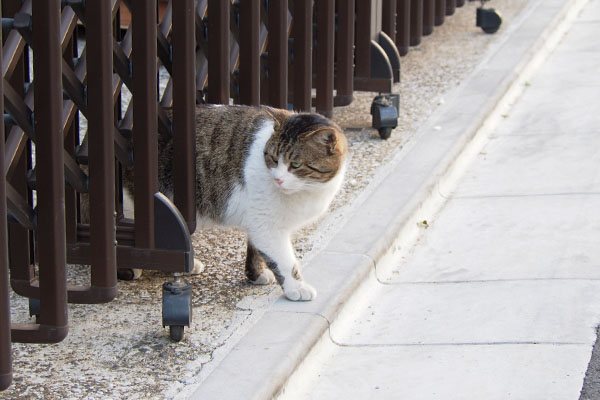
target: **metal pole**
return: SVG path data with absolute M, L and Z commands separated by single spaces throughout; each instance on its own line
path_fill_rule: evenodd
M 334 4 L 334 0 L 322 0 L 317 3 L 317 52 L 316 56 L 317 64 L 317 78 L 316 85 L 317 89 L 316 100 L 316 111 L 327 117 L 332 117 L 333 111 L 333 93 L 334 71 Z
M 182 214 L 190 232 L 194 232 L 196 228 L 196 205 L 195 194 L 196 190 L 195 165 L 195 86 L 194 82 L 195 74 L 195 63 L 194 0 L 178 0 L 173 2 L 173 37 L 172 41 L 173 55 L 173 80 L 175 96 L 173 106 L 173 121 L 174 151 L 177 156 L 174 159 L 174 203 Z
M 260 104 L 260 6 L 260 0 L 241 0 L 240 5 L 240 102 L 244 104 L 256 106 Z
M 157 42 L 156 3 L 145 0 L 132 0 L 132 33 L 133 117 L 133 131 L 135 166 L 135 243 L 137 248 L 154 248 L 154 200 L 153 195 L 157 190 L 157 70 Z
M 49 333 L 45 340 L 55 342 L 62 340 L 68 331 L 66 272 L 66 248 L 64 198 L 64 151 L 62 129 L 62 98 L 60 18 L 60 0 L 36 1 L 33 6 L 33 36 L 35 83 L 34 108 L 34 128 L 36 136 L 37 201 L 38 219 L 38 227 L 37 234 L 39 246 L 40 314 L 40 331 Z
M 423 32 L 423 0 L 411 0 L 411 7 L 410 36 L 410 45 L 415 46 L 420 44 Z
M 423 35 L 425 36 L 429 35 L 433 32 L 435 11 L 435 7 L 434 0 L 424 0 L 423 17 Z
M 269 1 L 268 20 L 268 45 L 269 97 L 268 103 L 274 107 L 287 108 L 288 62 L 288 0 Z
M 446 0 L 435 0 L 435 12 L 434 23 L 437 27 L 438 26 L 443 24 L 445 19 L 445 14 Z
M 102 0 L 88 0 L 86 4 L 87 26 L 87 63 L 88 75 L 94 79 L 88 79 L 88 123 L 90 191 L 90 216 L 91 280 L 92 287 L 109 288 L 116 295 L 117 276 L 116 271 L 115 224 L 114 143 L 114 117 L 112 87 L 113 70 L 112 49 L 112 11 L 110 2 Z
M 208 0 L 208 87 L 207 102 L 217 104 L 229 104 L 230 77 L 229 42 L 230 30 L 230 2 L 219 0 Z
M 408 52 L 410 43 L 410 16 L 411 4 L 412 0 L 397 0 L 397 14 L 396 29 L 397 33 L 396 38 L 396 44 L 399 52 L 401 56 L 405 56 Z
M 456 8 L 457 2 L 456 0 L 447 0 L 446 5 L 446 15 L 449 16 L 454 14 Z
M 294 109 L 304 111 L 310 111 L 312 103 L 312 96 L 311 92 L 312 84 L 312 52 L 313 48 L 312 39 L 312 24 L 313 6 L 311 1 L 296 0 L 293 4 L 294 20 L 293 24 L 294 36 L 294 57 L 293 66 L 294 70 L 293 81 L 293 99 Z
M 12 381 L 12 362 L 10 308 L 8 266 L 8 244 L 6 210 L 6 200 L 5 180 L 6 172 L 4 169 L 4 158 L 5 144 L 4 125 L 2 122 L 0 125 L 0 391 L 9 387 Z M 0 110 L 4 110 L 3 96 L 0 96 Z M 3 93 L 3 78 L 0 82 L 0 93 Z M 0 51 L 0 65 L 2 65 L 2 51 Z M 0 43 L 2 43 L 2 33 L 0 30 Z M 2 11 L 0 7 L 0 17 Z
M 334 105 L 339 106 L 344 106 L 349 104 L 353 101 L 354 79 L 354 27 L 355 4 L 354 0 L 337 1 L 338 26 L 335 41 L 336 62 L 335 71 L 334 84 L 336 91 L 336 95 L 334 99 Z

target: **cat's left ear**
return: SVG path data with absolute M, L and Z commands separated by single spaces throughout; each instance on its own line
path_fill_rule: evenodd
M 342 134 L 334 128 L 319 129 L 313 136 L 314 140 L 323 145 L 327 147 L 329 154 L 333 154 L 337 152 L 340 154 L 344 154 L 345 152 L 346 141 Z

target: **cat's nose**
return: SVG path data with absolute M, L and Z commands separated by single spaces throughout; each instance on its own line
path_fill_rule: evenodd
M 280 186 L 283 184 L 283 180 L 278 178 L 274 178 L 275 182 Z

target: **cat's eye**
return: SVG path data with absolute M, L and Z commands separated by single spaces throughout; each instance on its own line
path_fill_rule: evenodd
M 271 156 L 272 161 L 276 164 L 278 164 L 278 160 L 275 156 Z
M 303 164 L 300 162 L 291 162 L 290 164 L 292 168 L 296 169 L 300 167 Z

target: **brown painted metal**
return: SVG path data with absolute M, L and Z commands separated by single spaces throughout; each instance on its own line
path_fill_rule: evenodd
M 64 126 L 63 131 L 65 134 L 65 148 L 66 156 L 70 159 L 74 158 L 79 135 L 79 117 L 77 113 L 70 113 L 70 109 L 75 109 L 75 106 L 71 100 L 65 99 L 63 102 L 63 120 Z M 76 239 L 77 207 L 77 192 L 73 186 L 69 184 L 65 186 L 65 214 L 66 236 L 67 242 L 74 242 Z M 69 44 L 63 52 L 63 63 L 67 63 L 70 71 L 73 67 L 73 60 L 77 55 L 77 35 L 73 34 L 68 42 Z M 87 181 L 87 177 L 84 173 L 84 179 L 78 182 L 84 186 Z M 73 164 L 79 169 L 76 163 Z
M 382 0 L 382 31 L 387 34 L 391 38 L 396 38 L 396 30 L 397 8 L 397 0 Z
M 454 14 L 457 4 L 457 0 L 447 0 L 446 3 L 446 15 L 449 16 Z
M 423 36 L 429 35 L 433 32 L 435 16 L 435 7 L 434 0 L 424 0 L 423 11 Z
M 173 121 L 174 151 L 176 155 L 174 159 L 174 203 L 184 218 L 190 232 L 194 232 L 196 228 L 196 205 L 195 194 L 196 190 L 195 163 L 195 112 L 196 94 L 194 86 L 195 50 L 196 45 L 194 31 L 194 0 L 175 0 L 173 4 L 173 52 L 173 89 L 176 94 L 173 104 Z
M 335 59 L 336 57 L 335 69 L 334 86 L 336 90 L 336 95 L 334 99 L 334 106 L 345 106 L 350 104 L 353 99 L 354 81 L 353 83 L 354 67 L 354 38 L 355 0 L 338 0 L 336 3 L 336 12 L 338 17 L 335 41 Z
M 315 104 L 317 112 L 327 117 L 332 117 L 333 111 L 334 66 L 334 21 L 335 15 L 334 0 L 322 0 L 317 2 L 317 33 L 316 66 L 316 100 Z
M 145 171 L 135 174 L 135 196 L 136 246 L 143 248 L 154 248 L 154 218 L 153 195 L 157 190 L 157 136 L 158 126 L 156 117 L 157 109 L 157 45 L 156 8 L 154 3 L 143 0 L 132 0 L 132 45 L 133 125 L 134 159 L 135 171 Z
M 60 25 L 60 0 L 50 0 L 46 2 L 36 2 L 33 11 L 33 24 L 36 28 L 33 33 L 33 45 L 36 55 L 34 62 L 36 93 L 34 97 L 34 104 L 37 109 L 34 122 L 37 148 L 46 150 L 36 152 L 37 181 L 37 238 L 39 244 L 36 249 L 39 266 L 39 285 L 40 309 L 39 324 L 14 325 L 11 334 L 13 341 L 28 342 L 57 342 L 63 340 L 68 331 L 65 249 L 66 244 L 65 231 L 63 156 L 62 107 Z
M 355 76 L 360 77 L 370 77 L 371 71 L 370 53 L 371 49 L 371 40 L 373 37 L 373 33 L 371 28 L 372 8 L 372 4 L 373 0 L 356 1 L 356 14 L 362 17 L 356 19 L 355 50 Z
M 411 0 L 411 4 L 410 35 L 410 46 L 415 46 L 420 44 L 423 32 L 423 12 L 424 0 Z
M 114 200 L 114 131 L 113 96 L 111 84 L 113 76 L 112 47 L 112 8 L 110 3 L 103 0 L 86 0 L 86 30 L 87 74 L 95 79 L 87 80 L 88 122 L 88 136 L 90 151 L 88 155 L 90 182 L 89 192 L 90 212 L 91 256 L 89 262 L 91 266 L 91 287 L 85 289 L 80 293 L 81 301 L 90 296 L 93 302 L 111 300 L 117 295 L 116 268 Z M 70 299 L 75 295 L 70 293 Z
M 230 23 L 230 2 L 221 0 L 208 0 L 208 87 L 207 102 L 212 103 L 229 104 L 230 82 L 230 53 L 229 49 L 230 39 L 229 29 Z
M 435 8 L 434 23 L 437 27 L 438 26 L 443 24 L 445 19 L 445 14 L 446 0 L 435 0 Z
M 279 0 L 268 2 L 268 29 L 269 33 L 267 46 L 268 56 L 268 65 L 269 97 L 267 103 L 272 106 L 280 108 L 287 108 L 288 62 L 288 0 Z
M 258 106 L 260 103 L 260 6 L 261 0 L 240 0 L 240 37 L 243 38 L 243 43 L 240 47 L 240 103 L 250 105 Z
M 27 172 L 31 165 L 31 146 L 30 141 L 23 130 L 24 126 L 16 125 L 9 129 L 6 148 L 10 153 L 4 157 L 6 162 L 10 163 L 7 169 L 7 208 L 11 200 L 15 203 L 20 205 L 18 209 L 26 214 L 25 219 L 30 221 L 32 225 L 36 215 L 31 210 L 32 197 L 26 181 Z M 25 41 L 19 33 L 13 30 L 4 34 L 3 62 L 5 110 L 9 112 L 7 97 L 25 98 L 25 103 L 33 107 L 33 93 L 31 89 L 26 95 L 24 86 L 25 78 L 28 74 L 28 64 L 25 59 Z M 10 223 L 9 228 L 9 258 L 11 287 L 14 279 L 29 282 L 35 278 L 33 266 L 33 262 L 30 258 L 32 253 L 30 246 L 32 239 L 32 235 L 28 228 L 16 223 Z M 3 16 L 12 18 L 17 12 L 32 13 L 31 0 L 26 0 L 22 5 L 20 0 L 2 0 Z M 33 129 L 28 117 L 26 127 L 33 136 Z
M 396 44 L 400 55 L 405 56 L 408 52 L 410 44 L 410 23 L 411 19 L 410 16 L 411 4 L 412 0 L 397 0 L 397 5 L 396 14 L 397 12 L 396 29 L 397 33 L 396 38 Z
M 313 13 L 313 6 L 312 1 L 296 0 L 292 2 L 293 20 L 293 27 L 292 32 L 294 57 L 292 67 L 293 71 L 292 78 L 293 105 L 295 110 L 306 111 L 310 111 L 312 103 L 312 96 L 311 92 L 312 84 L 312 73 L 313 31 L 312 27 Z
M 12 381 L 12 359 L 11 336 L 11 326 L 8 267 L 8 236 L 6 212 L 5 168 L 4 158 L 5 144 L 4 123 L 0 124 L 0 391 L 7 389 L 10 385 Z M 3 96 L 0 96 L 0 110 L 4 110 Z M 3 93 L 3 78 L 0 81 L 0 94 Z M 2 65 L 2 51 L 0 51 L 0 65 Z M 2 10 L 0 8 L 0 18 L 2 14 Z

